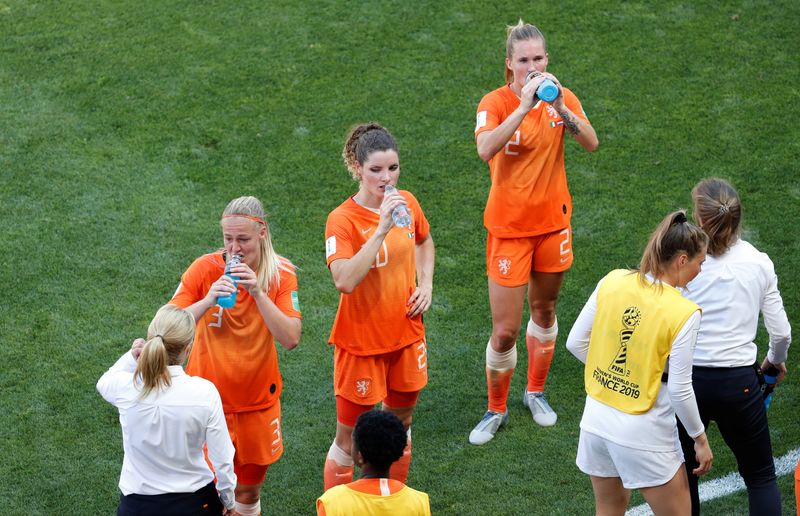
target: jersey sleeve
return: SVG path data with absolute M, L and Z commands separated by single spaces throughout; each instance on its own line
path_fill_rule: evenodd
M 330 213 L 326 225 L 326 257 L 328 268 L 333 261 L 340 259 L 349 259 L 357 252 L 353 247 L 351 232 L 353 231 L 352 225 L 343 214 L 336 210 Z
M 414 221 L 415 243 L 419 244 L 429 236 L 430 232 L 430 225 L 417 199 L 410 192 L 404 191 L 403 194 L 406 199 Z
M 202 272 L 199 260 L 198 259 L 184 272 L 177 290 L 170 301 L 170 303 L 184 309 L 201 300 L 207 292 L 203 292 Z
M 476 124 L 474 132 L 476 137 L 482 132 L 494 129 L 502 123 L 502 107 L 499 96 L 491 92 L 483 97 L 478 106 L 476 117 Z
M 274 302 L 281 312 L 290 317 L 301 318 L 298 294 L 298 284 L 294 266 L 287 260 L 282 260 L 280 272 L 280 285 L 278 286 Z
M 582 107 L 581 103 L 575 94 L 570 90 L 564 87 L 564 101 L 566 106 L 570 111 L 583 120 L 588 123 L 590 123 Z

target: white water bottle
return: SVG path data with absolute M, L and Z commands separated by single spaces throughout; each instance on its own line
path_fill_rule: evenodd
M 394 209 L 392 213 L 392 218 L 396 226 L 401 227 L 407 227 L 411 225 L 411 216 L 407 207 L 405 204 L 401 204 Z M 391 193 L 397 191 L 396 188 L 392 185 L 387 184 L 385 187 L 385 193 Z

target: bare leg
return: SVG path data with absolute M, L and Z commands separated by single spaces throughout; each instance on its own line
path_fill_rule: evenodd
M 595 497 L 596 511 L 596 516 L 624 516 L 630 497 L 630 491 L 625 489 L 619 477 L 602 477 L 590 476 Z
M 687 477 L 685 467 L 681 466 L 671 480 L 660 486 L 647 488 L 643 488 L 639 490 L 653 511 L 656 516 L 683 516 L 691 513 L 691 504 Z

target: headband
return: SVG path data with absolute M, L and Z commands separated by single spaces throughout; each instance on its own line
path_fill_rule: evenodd
M 223 219 L 233 217 L 240 217 L 248 219 L 266 226 L 266 223 L 262 218 L 240 214 L 227 214 L 222 216 Z

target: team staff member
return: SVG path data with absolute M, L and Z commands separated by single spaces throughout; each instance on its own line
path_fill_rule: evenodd
M 375 123 L 357 125 L 347 137 L 343 152 L 345 164 L 359 185 L 358 191 L 329 214 L 326 226 L 326 258 L 336 287 L 341 293 L 339 306 L 328 342 L 334 346 L 334 388 L 337 410 L 336 437 L 328 452 L 324 468 L 324 489 L 352 481 L 354 464 L 351 455 L 351 435 L 358 416 L 382 401 L 384 410 L 389 410 L 399 417 L 408 433 L 407 446 L 402 458 L 392 467 L 391 478 L 405 482 L 411 459 L 411 417 L 420 391 L 427 384 L 427 352 L 422 314 L 431 306 L 434 263 L 434 244 L 429 231 L 429 224 L 416 198 L 408 191 L 385 192 L 387 185 L 396 185 L 400 172 L 398 147 L 395 139 L 386 129 Z M 392 211 L 400 205 L 406 205 L 412 219 L 409 227 L 396 227 L 392 219 Z
M 352 458 L 359 465 L 361 472 L 361 479 L 348 484 L 335 486 L 324 493 L 317 501 L 317 516 L 384 515 L 427 516 L 431 514 L 428 495 L 410 488 L 400 481 L 389 478 L 390 466 L 402 457 L 406 443 L 406 432 L 401 421 L 389 411 L 369 411 L 360 415 L 353 431 Z
M 220 392 L 228 426 L 235 447 L 234 468 L 238 478 L 236 489 L 236 510 L 243 516 L 260 515 L 260 492 L 268 466 L 278 460 L 283 450 L 280 404 L 282 385 L 274 339 L 287 349 L 297 347 L 301 333 L 301 323 L 294 266 L 274 251 L 262 203 L 254 197 L 241 197 L 231 201 L 223 212 L 221 221 L 224 249 L 198 258 L 182 276 L 181 283 L 171 302 L 190 311 L 197 321 L 197 338 L 187 366 L 187 373 L 211 380 Z M 237 298 L 233 308 L 224 309 L 216 304 L 217 298 L 227 296 L 237 290 L 231 278 L 223 274 L 227 258 L 234 255 L 241 256 L 241 263 L 232 268 L 231 274 L 239 278 Z
M 506 85 L 485 95 L 478 106 L 475 132 L 478 154 L 489 166 L 492 183 L 484 215 L 484 224 L 488 231 L 487 246 L 487 267 L 489 298 L 492 315 L 492 334 L 486 348 L 486 372 L 488 388 L 488 410 L 469 436 L 470 443 L 478 445 L 488 442 L 507 421 L 507 401 L 510 382 L 517 360 L 516 343 L 527 289 L 530 314 L 526 334 L 528 353 L 528 380 L 523 399 L 537 425 L 548 426 L 556 424 L 557 416 L 544 397 L 545 382 L 551 363 L 558 330 L 555 309 L 564 273 L 573 262 L 570 218 L 572 209 L 564 165 L 564 135 L 566 131 L 590 153 L 598 148 L 598 139 L 576 96 L 552 75 L 546 72 L 549 57 L 544 36 L 537 27 L 521 21 L 508 29 L 505 66 Z M 559 90 L 557 98 L 550 103 L 539 100 L 534 93 L 545 78 L 554 81 Z M 539 73 L 526 84 L 526 78 L 533 73 Z
M 98 381 L 97 388 L 104 399 L 118 408 L 123 434 L 124 459 L 119 484 L 121 495 L 117 515 L 124 516 L 160 514 L 185 515 L 233 515 L 235 476 L 233 469 L 234 449 L 227 430 L 218 391 L 210 381 L 185 375 L 182 365 L 190 351 L 195 335 L 195 321 L 191 313 L 167 304 L 158 310 L 148 329 L 147 340 L 136 338 L 131 347 Z M 204 458 L 203 443 L 207 443 L 209 457 L 216 470 L 216 481 Z
M 623 514 L 628 503 L 631 489 L 638 488 L 655 514 L 688 514 L 690 502 L 683 457 L 677 435 L 675 415 L 683 422 L 693 439 L 694 449 L 699 465 L 693 473 L 704 474 L 711 468 L 712 455 L 697 409 L 691 383 L 692 352 L 701 315 L 697 305 L 681 296 L 677 288 L 683 287 L 698 274 L 706 254 L 707 237 L 701 230 L 688 222 L 684 212 L 670 213 L 659 225 L 645 248 L 638 273 L 627 270 L 612 271 L 600 281 L 579 315 L 567 339 L 567 348 L 585 364 L 584 378 L 587 395 L 583 414 L 576 463 L 581 470 L 590 476 L 595 496 L 597 514 Z M 664 385 L 665 370 L 669 376 Z
M 791 330 L 779 291 L 776 273 L 769 257 L 741 238 L 741 203 L 737 192 L 726 180 L 711 178 L 700 182 L 693 189 L 694 218 L 709 237 L 708 258 L 701 273 L 687 287 L 684 295 L 702 308 L 703 314 L 694 354 L 693 383 L 701 419 L 706 429 L 711 420 L 716 421 L 719 431 L 737 459 L 738 468 L 748 490 L 750 514 L 776 515 L 781 513 L 780 493 L 777 484 L 766 412 L 759 384 L 756 361 L 757 347 L 754 341 L 761 312 L 769 337 L 769 350 L 761 366 L 762 370 L 773 365 L 778 371 L 778 382 L 786 375 L 785 363 L 791 339 Z M 686 453 L 693 514 L 700 513 L 697 477 L 691 474 L 695 461 Z M 691 440 L 681 427 L 681 440 L 685 450 L 691 449 Z

